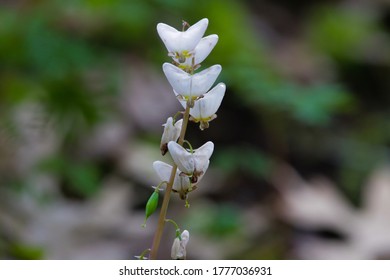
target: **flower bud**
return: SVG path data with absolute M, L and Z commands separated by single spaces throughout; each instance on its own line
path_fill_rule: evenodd
M 178 259 L 177 256 L 179 255 L 180 249 L 180 241 L 179 237 L 176 237 L 174 240 L 171 250 L 171 258 L 174 259 Z
M 189 239 L 189 232 L 186 230 L 184 230 L 181 235 L 180 237 L 176 237 L 173 243 L 171 251 L 171 258 L 175 260 L 182 260 L 186 259 L 186 247 L 188 243 Z
M 145 224 L 147 219 L 154 213 L 156 209 L 158 204 L 159 194 L 157 190 L 155 191 L 154 191 L 148 200 L 145 209 L 145 219 L 144 226 Z
M 169 117 L 166 122 L 164 125 L 163 123 L 164 129 L 161 140 L 160 148 L 162 155 L 165 155 L 168 150 L 167 146 L 168 142 L 172 141 L 176 142 L 180 135 L 183 120 L 182 119 L 174 123 L 172 117 Z

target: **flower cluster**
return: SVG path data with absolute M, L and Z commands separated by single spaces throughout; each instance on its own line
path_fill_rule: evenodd
M 163 23 L 157 24 L 157 30 L 168 51 L 168 55 L 173 58 L 173 63 L 163 63 L 163 70 L 176 96 L 184 108 L 188 105 L 191 107 L 190 113 L 192 121 L 199 122 L 202 130 L 208 127 L 208 123 L 216 117 L 216 113 L 221 103 L 225 93 L 226 87 L 224 83 L 220 83 L 210 90 L 210 89 L 215 82 L 222 69 L 221 65 L 214 65 L 198 73 L 194 73 L 200 66 L 200 64 L 210 53 L 218 41 L 218 36 L 214 34 L 202 38 L 208 25 L 208 19 L 203 19 L 190 27 L 185 31 L 179 31 Z M 183 28 L 188 24 L 184 23 Z
M 169 199 L 170 191 L 178 193 L 181 199 L 185 200 L 188 208 L 187 195 L 196 188 L 208 168 L 214 145 L 210 140 L 197 149 L 193 149 L 189 141 L 185 140 L 185 133 L 188 122 L 192 121 L 199 124 L 201 131 L 209 127 L 209 122 L 216 118 L 216 113 L 221 103 L 225 93 L 226 87 L 224 83 L 220 83 L 212 88 L 222 69 L 221 65 L 214 65 L 206 69 L 197 72 L 204 60 L 210 53 L 218 41 L 218 37 L 216 34 L 203 37 L 208 25 L 208 19 L 203 19 L 191 26 L 183 21 L 183 30 L 179 31 L 174 28 L 163 23 L 157 24 L 157 31 L 168 51 L 168 56 L 173 59 L 172 63 L 164 63 L 162 69 L 173 90 L 174 95 L 184 108 L 185 112 L 179 112 L 173 117 L 169 117 L 163 126 L 164 128 L 160 146 L 161 152 L 164 156 L 168 151 L 174 162 L 173 166 L 161 161 L 154 161 L 153 167 L 161 181 L 148 203 L 154 212 L 158 197 L 158 192 L 166 186 L 166 193 L 163 200 Z M 182 235 L 176 236 L 172 251 L 172 258 L 177 259 L 185 258 L 185 247 L 189 238 L 189 231 L 184 231 Z M 163 202 L 158 225 L 165 223 L 166 210 Z M 162 228 L 158 226 L 155 237 L 154 245 L 158 246 Z M 156 248 L 152 248 L 151 257 L 155 257 Z M 176 121 L 176 117 L 180 114 L 184 115 L 182 119 Z M 187 144 L 188 149 L 184 148 L 182 144 Z M 146 209 L 147 215 L 151 212 Z
M 208 56 L 218 41 L 218 36 L 214 34 L 202 38 L 208 25 L 208 19 L 203 19 L 183 31 L 179 31 L 163 23 L 157 24 L 157 30 L 168 51 L 168 55 L 173 58 L 173 64 L 169 63 L 163 63 L 163 70 L 167 78 L 173 89 L 174 94 L 182 105 L 184 109 L 188 106 L 190 107 L 190 120 L 200 123 L 200 127 L 202 130 L 209 127 L 209 122 L 216 118 L 216 113 L 222 101 L 226 88 L 225 84 L 220 83 L 210 90 L 210 89 L 215 82 L 222 69 L 221 65 L 215 65 L 195 74 L 195 71 L 200 67 L 200 63 Z M 182 119 L 175 122 L 171 116 L 164 125 L 164 130 L 160 146 L 163 156 L 168 150 L 181 173 L 176 174 L 173 184 L 173 190 L 179 194 L 182 199 L 186 199 L 187 193 L 195 189 L 197 184 L 203 176 L 209 165 L 209 159 L 213 153 L 214 145 L 212 142 L 208 142 L 196 150 L 187 150 L 177 143 L 182 127 Z M 170 175 L 172 171 L 172 166 L 160 161 L 156 161 L 153 165 L 156 172 L 162 181 L 169 181 Z M 183 23 L 183 30 L 187 25 L 187 23 Z

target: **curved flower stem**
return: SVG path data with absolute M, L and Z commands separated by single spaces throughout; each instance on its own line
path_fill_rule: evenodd
M 174 179 L 176 175 L 177 169 L 177 164 L 173 164 L 172 170 L 169 181 L 167 185 L 159 216 L 157 228 L 154 236 L 152 250 L 151 248 L 150 259 L 154 260 L 157 259 L 157 255 L 166 220 L 166 215 L 172 190 Z M 179 145 L 183 145 L 184 139 L 189 118 L 190 108 L 189 104 L 187 103 L 186 109 L 184 113 L 182 127 L 180 136 L 178 142 Z
M 164 221 L 172 223 L 174 226 L 176 230 L 176 237 L 178 237 L 181 241 L 180 229 L 178 225 L 174 220 L 170 219 L 167 219 Z

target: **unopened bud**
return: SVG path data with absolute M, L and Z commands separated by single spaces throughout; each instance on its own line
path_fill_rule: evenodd
M 171 258 L 175 260 L 182 260 L 186 259 L 186 247 L 189 240 L 189 232 L 186 230 L 184 230 L 180 236 L 181 237 L 176 237 L 173 243 L 171 251 Z
M 176 237 L 174 240 L 171 250 L 171 258 L 174 259 L 179 259 L 178 256 L 179 256 L 180 248 L 180 241 L 179 237 Z
M 179 137 L 181 130 L 183 120 L 182 119 L 174 123 L 172 117 L 169 117 L 166 122 L 167 123 L 163 124 L 164 128 L 163 134 L 161 140 L 160 148 L 162 155 L 165 155 L 168 150 L 167 146 L 168 142 L 172 141 L 176 142 Z
M 157 189 L 156 191 L 154 191 L 148 200 L 145 209 L 145 220 L 143 226 L 146 226 L 146 221 L 155 211 L 157 207 L 158 204 L 159 194 Z

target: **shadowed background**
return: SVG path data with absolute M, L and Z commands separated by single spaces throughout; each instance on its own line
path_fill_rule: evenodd
M 192 24 L 205 17 L 210 20 L 206 35 L 219 34 L 219 43 L 202 65 L 202 69 L 217 63 L 224 67 L 218 81 L 226 82 L 227 92 L 215 119 L 205 131 L 200 131 L 197 124 L 191 123 L 186 137 L 195 148 L 210 140 L 216 144 L 209 169 L 197 190 L 190 194 L 190 209 L 176 196 L 172 198 L 168 215 L 191 233 L 187 254 L 190 259 L 390 259 L 390 173 L 389 165 L 390 123 L 390 5 L 385 0 L 317 1 L 241 1 L 235 0 L 197 1 L 161 0 L 4 1 L 0 2 L 0 259 L 132 259 L 151 246 L 157 215 L 153 215 L 143 230 L 144 206 L 158 180 L 151 163 L 156 160 L 170 161 L 169 156 L 162 158 L 159 152 L 162 124 L 181 108 L 162 72 L 161 64 L 170 60 L 156 32 L 156 23 L 163 22 L 180 29 L 182 19 Z M 160 256 L 168 259 L 174 236 L 174 228 L 167 224 Z

